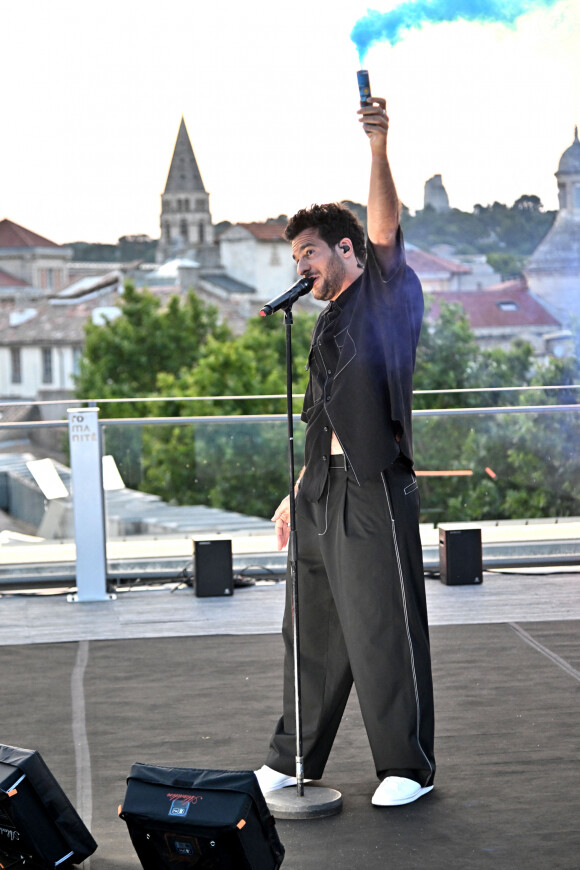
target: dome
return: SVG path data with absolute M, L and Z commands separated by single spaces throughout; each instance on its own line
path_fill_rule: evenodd
M 580 142 L 578 136 L 578 128 L 576 125 L 575 130 L 575 136 L 573 144 L 562 154 L 559 165 L 557 174 L 580 174 Z

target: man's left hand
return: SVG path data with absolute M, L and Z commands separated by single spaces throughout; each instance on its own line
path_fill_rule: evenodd
M 389 125 L 389 121 L 386 111 L 386 102 L 384 98 L 378 97 L 372 97 L 372 104 L 363 106 L 358 109 L 359 121 L 363 124 L 363 128 L 371 143 L 371 148 L 377 148 L 384 151 L 386 145 L 386 141 Z

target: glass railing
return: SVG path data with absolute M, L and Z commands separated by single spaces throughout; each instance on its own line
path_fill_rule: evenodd
M 97 402 L 103 461 L 107 573 L 111 584 L 139 578 L 188 576 L 194 539 L 228 538 L 233 541 L 234 567 L 282 574 L 285 556 L 276 552 L 269 518 L 288 487 L 287 428 L 283 397 L 261 397 L 265 408 L 280 407 L 280 413 L 218 415 L 221 407 L 244 409 L 249 397 L 186 399 Z M 447 523 L 502 527 L 513 526 L 520 540 L 544 540 L 549 525 L 551 538 L 568 541 L 579 538 L 580 496 L 580 392 L 577 387 L 448 393 L 449 404 L 461 401 L 462 407 L 422 408 L 414 413 L 415 464 L 420 486 L 422 534 L 427 561 L 436 557 L 437 524 Z M 0 404 L 0 410 L 11 409 L 0 422 L 0 584 L 43 583 L 74 585 L 77 555 L 74 520 L 74 491 L 85 491 L 85 481 L 71 479 L 67 408 L 84 404 L 70 402 L 36 404 L 41 413 L 54 419 L 7 422 L 16 405 Z M 294 449 L 297 471 L 301 464 L 304 431 L 296 413 Z M 170 401 L 190 410 L 190 416 L 165 416 Z M 569 547 L 563 558 L 573 559 L 577 551 Z M 430 398 L 421 392 L 418 403 L 426 404 Z

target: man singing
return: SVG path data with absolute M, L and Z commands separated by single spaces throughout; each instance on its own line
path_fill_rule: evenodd
M 316 205 L 298 212 L 285 228 L 299 275 L 313 278 L 313 296 L 328 303 L 315 324 L 309 359 L 309 379 L 302 416 L 306 426 L 305 463 L 296 486 L 296 518 L 300 615 L 301 673 L 304 777 L 311 780 L 321 779 L 354 680 L 379 782 L 371 801 L 376 806 L 408 804 L 432 790 L 435 771 L 433 694 L 421 544 L 419 534 L 419 495 L 413 470 L 411 425 L 412 377 L 423 312 L 423 298 L 419 280 L 406 263 L 399 221 L 399 203 L 387 156 L 388 120 L 385 99 L 375 97 L 358 112 L 370 144 L 371 158 L 367 243 L 362 226 L 351 212 L 337 204 Z M 296 784 L 292 617 L 288 584 L 283 631 L 285 650 L 283 712 L 272 737 L 266 763 L 256 774 L 264 792 Z M 289 496 L 285 497 L 274 515 L 279 550 L 287 544 L 289 533 Z

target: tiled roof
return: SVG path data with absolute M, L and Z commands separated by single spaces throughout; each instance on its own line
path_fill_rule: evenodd
M 269 223 L 251 222 L 249 223 L 240 223 L 237 225 L 246 229 L 257 239 L 261 241 L 272 241 L 285 240 L 284 233 L 285 229 L 284 225 L 276 223 Z
M 14 306 L 0 308 L 0 346 L 25 345 L 84 344 L 85 336 L 84 325 L 89 320 L 94 309 L 107 305 L 106 297 L 99 297 L 98 299 L 65 306 L 52 304 L 45 299 L 33 301 L 29 306 L 37 313 L 15 326 L 10 326 L 10 316 L 15 310 Z M 112 292 L 110 305 L 115 305 L 118 296 Z
M 204 281 L 214 284 L 230 293 L 241 294 L 255 294 L 255 288 L 236 279 L 226 274 L 217 273 L 215 274 L 204 273 L 202 277 Z
M 439 312 L 439 305 L 441 301 L 460 304 L 466 312 L 471 329 L 481 329 L 493 327 L 519 327 L 544 326 L 553 328 L 561 325 L 527 289 L 524 282 L 507 282 L 490 289 L 460 292 L 443 292 L 434 294 L 430 297 L 433 303 L 429 313 L 429 319 L 436 319 Z
M 0 223 L 0 248 L 6 248 L 61 247 L 54 242 L 8 219 L 3 219 Z
M 1 269 L 0 270 L 0 287 L 25 287 L 29 286 L 26 282 L 20 279 Z
M 410 244 L 406 244 L 405 248 L 407 263 L 418 275 L 425 274 L 446 274 L 469 274 L 473 271 L 470 267 L 455 261 L 449 260 L 421 250 Z

